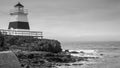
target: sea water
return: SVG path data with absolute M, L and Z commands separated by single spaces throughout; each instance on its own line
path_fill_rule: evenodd
M 68 42 L 62 43 L 62 48 L 65 49 L 79 50 L 80 49 L 89 49 L 98 50 L 99 55 L 100 54 L 103 54 L 103 57 L 99 59 L 92 61 L 91 61 L 86 64 L 86 62 L 84 65 L 78 66 L 80 65 L 76 66 L 62 66 L 59 68 L 120 68 L 120 42 L 118 41 L 108 41 L 106 42 Z

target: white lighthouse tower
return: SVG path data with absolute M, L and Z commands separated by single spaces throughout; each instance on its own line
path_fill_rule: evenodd
M 43 33 L 40 31 L 31 31 L 29 25 L 28 18 L 27 17 L 28 13 L 26 9 L 24 9 L 24 7 L 19 1 L 14 7 L 14 8 L 10 13 L 10 19 L 11 17 L 7 31 L 6 29 L 0 29 L 0 32 L 5 35 L 19 36 L 23 36 L 30 37 L 38 38 L 42 39 L 43 37 Z
M 10 12 L 11 20 L 10 20 L 8 29 L 18 29 L 29 30 L 30 29 L 28 20 L 27 16 L 28 14 L 27 10 L 25 10 L 23 5 L 19 2 L 17 2 L 19 3 L 15 5 L 13 10 Z

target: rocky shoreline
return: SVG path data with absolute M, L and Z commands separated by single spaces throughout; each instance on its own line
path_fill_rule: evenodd
M 80 54 L 78 53 L 86 54 L 83 52 L 79 52 L 79 53 L 74 51 L 73 52 L 65 51 L 62 50 L 60 42 L 56 40 L 48 39 L 38 39 L 33 37 L 21 36 L 9 36 L 0 34 L 0 51 L 10 51 L 14 52 L 18 59 L 22 68 L 54 68 L 62 66 L 80 65 L 80 66 L 84 64 L 85 63 L 74 63 L 77 62 L 86 61 L 86 62 L 90 60 L 88 59 L 98 59 L 95 57 L 83 56 L 79 57 L 81 56 L 75 56 L 73 55 Z
M 21 67 L 25 68 L 25 67 L 29 66 L 27 67 L 34 68 L 59 68 L 61 66 L 75 66 L 79 65 L 80 66 L 84 64 L 85 63 L 81 63 L 82 61 L 86 61 L 86 62 L 90 60 L 88 59 L 98 59 L 96 58 L 82 57 L 78 57 L 70 55 L 65 54 L 64 52 L 58 53 L 45 52 L 41 51 L 31 51 L 33 52 L 27 51 L 19 51 L 15 52 L 15 53 L 19 60 L 21 64 Z

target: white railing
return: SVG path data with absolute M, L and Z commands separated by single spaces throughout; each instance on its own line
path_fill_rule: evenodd
M 4 35 L 9 35 L 22 36 L 28 36 L 32 37 L 41 38 L 42 40 L 43 36 L 42 32 L 38 31 L 34 31 L 26 30 L 18 30 L 12 29 L 14 30 L 8 29 L 0 29 L 0 32 Z

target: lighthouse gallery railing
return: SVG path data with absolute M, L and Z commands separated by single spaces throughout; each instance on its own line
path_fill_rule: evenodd
M 42 32 L 38 31 L 34 31 L 26 30 L 18 30 L 12 29 L 14 30 L 8 29 L 0 29 L 0 32 L 5 35 L 9 35 L 22 36 L 28 36 L 32 37 L 30 36 L 38 38 L 43 38 L 43 36 Z

